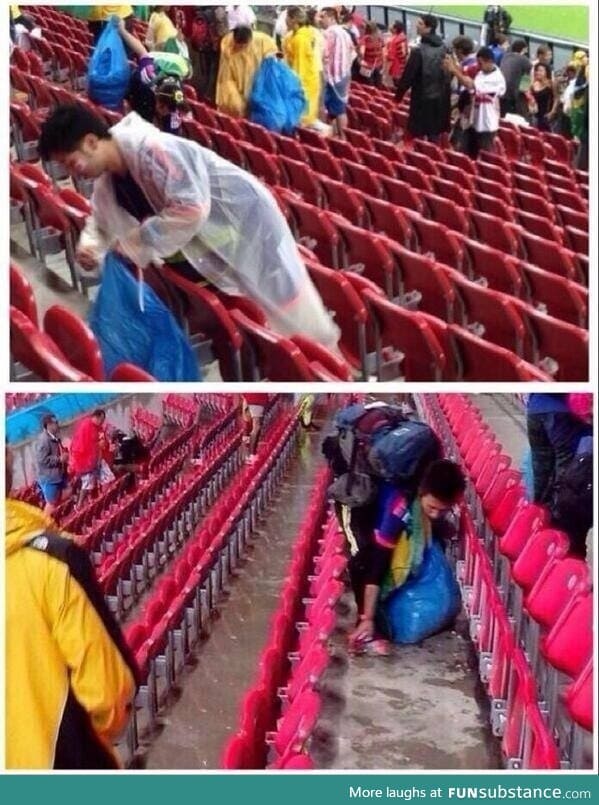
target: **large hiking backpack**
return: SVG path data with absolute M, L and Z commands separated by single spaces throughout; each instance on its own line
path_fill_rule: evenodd
M 374 499 L 377 491 L 377 479 L 382 479 L 415 492 L 424 470 L 428 464 L 441 456 L 440 442 L 430 427 L 422 422 L 410 420 L 397 406 L 354 404 L 340 411 L 335 418 L 336 434 L 327 438 L 323 444 L 323 451 L 337 477 L 329 489 L 329 495 L 335 500 L 351 507 L 366 505 Z

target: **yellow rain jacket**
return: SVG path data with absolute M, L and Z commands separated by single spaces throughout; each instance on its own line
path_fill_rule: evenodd
M 6 767 L 10 769 L 33 769 L 118 768 L 111 744 L 127 723 L 129 707 L 135 693 L 135 664 L 130 658 L 119 628 L 107 608 L 86 552 L 59 530 L 54 522 L 34 506 L 8 499 L 6 505 Z
M 254 30 L 251 41 L 244 47 L 236 48 L 232 32 L 224 36 L 221 42 L 221 52 L 216 87 L 216 104 L 219 110 L 235 116 L 241 117 L 245 116 L 254 81 L 254 77 L 264 58 L 274 55 L 277 51 L 276 43 L 271 37 L 264 33 Z
M 320 44 L 317 38 L 318 32 L 311 26 L 301 26 L 296 31 L 288 33 L 283 42 L 283 50 L 287 64 L 298 76 L 302 85 L 308 104 L 308 109 L 301 121 L 303 125 L 309 125 L 315 122 L 318 117 L 321 86 L 322 57 L 319 48 Z

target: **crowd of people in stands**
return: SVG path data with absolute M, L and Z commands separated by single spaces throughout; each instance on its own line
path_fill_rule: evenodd
M 399 101 L 411 89 L 410 133 L 433 138 L 453 129 L 454 146 L 474 156 L 480 148 L 489 148 L 502 116 L 513 115 L 522 123 L 576 138 L 582 145 L 579 166 L 586 164 L 588 129 L 588 54 L 578 50 L 564 69 L 554 70 L 551 46 L 539 44 L 534 54 L 528 53 L 526 40 L 510 36 L 511 16 L 500 7 L 488 7 L 479 43 L 466 36 L 458 36 L 450 43 L 439 37 L 437 17 L 424 13 L 416 22 L 415 39 L 409 43 L 402 22 L 394 21 L 387 32 L 347 6 L 293 6 L 280 8 L 271 36 L 257 29 L 257 16 L 250 6 L 151 6 L 145 43 L 136 42 L 131 32 L 135 6 L 90 6 L 89 25 L 96 39 L 111 14 L 121 18 L 128 52 L 140 59 L 139 71 L 146 86 L 165 70 L 164 65 L 149 65 L 148 54 L 169 53 L 189 63 L 187 75 L 176 59 L 168 64 L 169 78 L 189 78 L 199 95 L 231 114 L 245 116 L 255 74 L 265 57 L 279 57 L 300 77 L 307 104 L 301 123 L 325 131 L 331 122 L 337 135 L 343 132 L 350 78 L 368 83 L 396 87 Z M 28 36 L 42 36 L 39 27 L 16 6 L 11 6 L 11 33 L 24 47 Z M 155 94 L 162 97 L 162 118 L 184 109 L 183 96 L 177 83 L 170 82 Z

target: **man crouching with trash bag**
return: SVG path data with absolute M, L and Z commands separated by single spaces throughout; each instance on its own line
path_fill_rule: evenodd
M 59 161 L 73 176 L 96 180 L 91 200 L 92 212 L 80 239 L 76 258 L 84 270 L 99 268 L 107 250 L 116 249 L 140 268 L 168 263 L 190 280 L 207 280 L 226 294 L 248 296 L 262 308 L 272 328 L 283 335 L 304 334 L 330 349 L 335 349 L 339 333 L 309 277 L 290 230 L 272 195 L 256 178 L 197 143 L 162 132 L 133 112 L 111 128 L 81 105 L 58 106 L 42 126 L 39 148 L 42 159 Z
M 338 412 L 335 418 L 336 433 L 324 439 L 323 450 L 336 476 L 328 495 L 334 500 L 337 517 L 348 542 L 350 555 L 348 569 L 357 607 L 357 624 L 349 637 L 349 648 L 355 653 L 368 653 L 386 656 L 391 652 L 388 638 L 397 643 L 418 642 L 451 623 L 460 609 L 459 589 L 442 547 L 443 516 L 460 500 L 465 488 L 465 479 L 458 465 L 441 457 L 441 446 L 432 429 L 426 423 L 411 420 L 397 407 L 376 402 L 371 404 L 354 404 Z

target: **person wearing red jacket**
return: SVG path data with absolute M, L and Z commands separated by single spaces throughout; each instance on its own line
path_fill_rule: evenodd
M 106 415 L 104 409 L 96 409 L 92 414 L 82 419 L 77 423 L 72 438 L 70 452 L 70 470 L 81 482 L 78 504 L 79 506 L 90 492 L 94 491 L 99 483 L 106 483 L 113 476 L 105 460 L 103 454 L 106 447 L 106 439 L 104 431 L 104 426 Z

